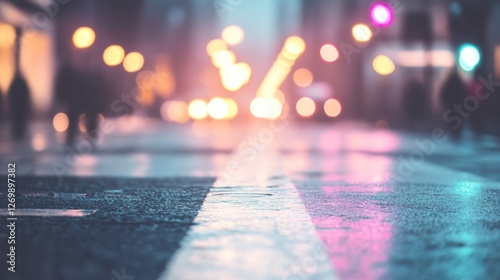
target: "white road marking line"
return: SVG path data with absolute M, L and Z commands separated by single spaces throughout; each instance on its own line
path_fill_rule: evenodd
M 17 209 L 13 210 L 16 216 L 10 216 L 10 211 L 7 209 L 0 209 L 0 216 L 7 216 L 11 217 L 24 216 L 49 217 L 82 217 L 87 216 L 93 214 L 99 210 L 74 209 Z
M 276 155 L 269 151 L 263 151 L 251 161 L 236 154 L 233 159 L 241 169 L 238 176 L 232 176 L 229 183 L 220 177 L 207 196 L 190 230 L 170 263 L 159 279 L 330 279 L 337 278 L 305 207 L 296 188 L 284 173 Z

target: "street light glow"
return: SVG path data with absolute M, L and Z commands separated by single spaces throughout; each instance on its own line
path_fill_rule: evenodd
M 352 30 L 352 34 L 354 39 L 359 42 L 367 42 L 370 40 L 372 36 L 372 32 L 368 26 L 364 24 L 357 24 L 353 26 Z
M 121 46 L 117 45 L 112 45 L 108 47 L 107 47 L 103 53 L 103 59 L 106 65 L 111 66 L 116 66 L 120 64 L 123 60 L 125 56 L 125 52 L 123 48 Z
M 128 54 L 124 58 L 123 62 L 123 66 L 126 71 L 131 73 L 139 71 L 143 66 L 144 64 L 144 58 L 141 53 L 137 52 L 132 52 Z
M 320 54 L 322 59 L 327 62 L 332 62 L 336 61 L 339 57 L 339 53 L 337 49 L 334 45 L 330 44 L 326 44 L 322 46 L 320 50 Z
M 73 42 L 75 47 L 81 49 L 87 48 L 93 45 L 93 44 L 95 40 L 95 33 L 93 29 L 89 27 L 80 27 L 74 32 L 73 37 Z
M 383 76 L 389 75 L 393 73 L 395 70 L 395 66 L 392 60 L 388 57 L 384 55 L 378 55 L 373 61 L 373 68 L 375 72 Z
M 234 25 L 230 25 L 230 26 L 225 27 L 221 34 L 222 39 L 228 44 L 231 45 L 237 45 L 243 41 L 244 37 L 244 32 L 242 28 L 238 26 Z

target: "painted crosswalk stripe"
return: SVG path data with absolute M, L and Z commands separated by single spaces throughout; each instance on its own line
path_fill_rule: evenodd
M 235 153 L 231 160 L 242 170 L 229 179 L 220 176 L 207 196 L 190 230 L 170 263 L 159 279 L 337 279 L 298 192 L 284 172 L 278 156 L 270 150 L 263 150 L 250 161 Z

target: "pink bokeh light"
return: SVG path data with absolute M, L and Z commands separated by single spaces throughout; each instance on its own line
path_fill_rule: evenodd
M 389 26 L 392 24 L 393 18 L 393 13 L 392 9 L 389 5 L 380 3 L 376 3 L 378 4 L 373 5 L 370 12 L 370 16 L 373 23 L 378 26 L 385 27 Z

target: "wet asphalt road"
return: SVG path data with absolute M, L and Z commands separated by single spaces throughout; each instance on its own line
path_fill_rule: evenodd
M 283 131 L 273 132 L 269 141 L 258 140 L 264 126 L 260 123 L 251 127 L 219 125 L 206 128 L 165 126 L 154 123 L 130 128 L 129 119 L 126 125 L 108 133 L 96 152 L 72 157 L 61 183 L 51 164 L 55 162 L 65 162 L 67 154 L 57 143 L 57 135 L 45 135 L 46 145 L 41 151 L 33 151 L 34 142 L 14 144 L 4 140 L 0 146 L 2 167 L 7 161 L 16 161 L 19 165 L 18 208 L 99 210 L 94 214 L 84 217 L 20 217 L 17 230 L 18 250 L 18 273 L 13 277 L 1 270 L 1 279 L 133 279 L 157 279 L 176 253 L 182 251 L 183 241 L 196 222 L 200 209 L 217 206 L 217 200 L 212 199 L 210 206 L 202 206 L 218 174 L 226 169 L 229 156 L 237 150 L 239 143 L 257 139 L 250 147 L 257 151 L 263 146 L 271 147 L 280 157 L 281 167 L 295 186 L 336 275 L 341 279 L 499 279 L 500 275 L 500 151 L 497 140 L 487 138 L 480 144 L 468 138 L 459 143 L 447 140 L 431 143 L 429 134 L 410 134 L 355 125 L 290 125 Z M 1 208 L 6 208 L 6 191 L 0 190 Z M 205 279 L 202 267 L 184 268 L 200 272 L 198 279 Z M 259 260 L 259 251 L 254 255 L 244 255 L 245 260 Z M 6 251 L 6 243 L 2 239 L 0 250 Z M 255 185 L 262 184 L 262 178 L 255 177 Z M 302 279 L 312 279 L 305 272 Z M 253 231 L 259 236 L 258 225 Z M 0 261 L 5 264 L 3 252 Z M 251 278 L 247 273 L 242 279 Z

